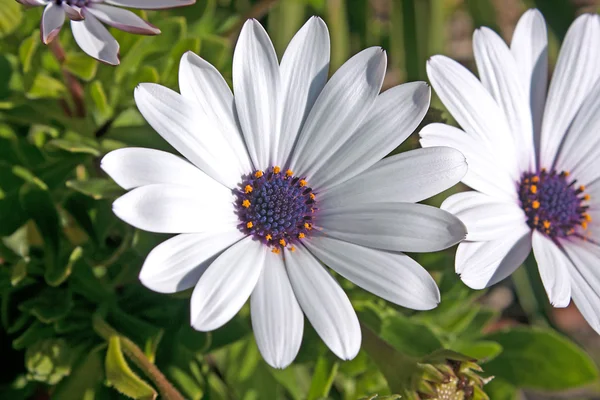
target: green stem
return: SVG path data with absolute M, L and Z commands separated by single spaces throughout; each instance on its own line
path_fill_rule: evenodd
M 112 336 L 118 336 L 121 342 L 122 347 L 125 354 L 155 385 L 164 400 L 184 400 L 184 398 L 166 378 L 158 368 L 150 362 L 143 352 L 136 344 L 126 337 L 122 335 L 108 324 L 99 314 L 95 314 L 93 318 L 93 328 L 97 334 L 103 338 L 108 342 Z

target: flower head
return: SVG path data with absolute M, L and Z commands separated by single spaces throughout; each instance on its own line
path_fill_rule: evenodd
M 525 259 L 532 249 L 550 302 L 557 307 L 566 307 L 572 298 L 590 324 L 600 333 L 600 290 L 596 265 L 600 259 L 600 228 L 597 224 L 600 195 L 599 132 L 600 126 L 600 18 L 596 15 L 581 15 L 571 26 L 565 38 L 547 94 L 547 34 L 544 19 L 537 10 L 529 10 L 519 21 L 509 48 L 499 36 L 485 27 L 474 33 L 474 50 L 480 81 L 454 61 L 442 56 L 432 57 L 427 67 L 433 87 L 464 131 L 447 125 L 430 124 L 421 131 L 423 147 L 445 145 L 455 147 L 465 154 L 470 169 L 462 181 L 476 190 L 451 196 L 441 207 L 460 217 L 468 228 L 467 241 L 459 245 L 456 257 L 456 270 L 466 284 L 473 288 L 485 288 L 509 276 Z
M 119 65 L 119 44 L 109 32 L 102 23 L 127 32 L 144 35 L 158 35 L 161 31 L 132 12 L 115 6 L 129 7 L 140 9 L 159 9 L 184 6 L 194 4 L 196 0 L 16 0 L 27 6 L 45 6 L 40 28 L 42 42 L 47 45 L 58 35 L 66 19 L 71 20 L 71 27 L 75 40 L 82 50 L 92 57 L 111 65 Z
M 139 275 L 143 284 L 156 291 L 169 293 L 195 287 L 191 300 L 191 324 L 200 331 L 215 330 L 231 319 L 250 297 L 252 324 L 260 351 L 270 365 L 281 368 L 291 363 L 300 348 L 305 315 L 331 350 L 342 359 L 352 359 L 360 349 L 361 335 L 358 319 L 346 294 L 321 263 L 358 285 L 390 301 L 414 309 L 432 309 L 439 303 L 439 292 L 433 279 L 421 266 L 400 251 L 423 252 L 444 249 L 465 238 L 465 226 L 450 213 L 417 203 L 455 184 L 467 171 L 463 155 L 450 148 L 420 149 L 378 161 L 393 150 L 417 127 L 427 111 L 431 92 L 424 82 L 404 84 L 380 94 L 386 67 L 386 54 L 379 48 L 369 48 L 352 57 L 327 81 L 330 51 L 328 29 L 320 18 L 311 18 L 293 38 L 279 64 L 268 34 L 256 20 L 249 20 L 242 29 L 233 59 L 233 85 L 235 97 L 217 69 L 193 53 L 183 55 L 179 74 L 181 94 L 155 84 L 140 84 L 135 93 L 137 106 L 150 125 L 188 160 L 157 150 L 129 148 L 113 151 L 102 160 L 102 167 L 118 184 L 131 191 L 114 202 L 114 212 L 123 220 L 143 230 L 179 234 L 156 247 L 148 256 Z

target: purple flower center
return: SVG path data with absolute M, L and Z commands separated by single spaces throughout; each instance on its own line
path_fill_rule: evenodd
M 264 171 L 257 171 L 245 178 L 236 193 L 238 199 L 237 204 L 237 209 L 240 222 L 239 228 L 244 232 L 252 235 L 266 244 L 273 247 L 273 252 L 277 253 L 283 248 L 290 246 L 290 250 L 294 250 L 293 244 L 309 235 L 313 227 L 313 217 L 316 210 L 316 201 L 314 193 L 305 180 L 294 176 L 291 170 L 284 172 L 276 166 Z
M 551 238 L 562 238 L 576 234 L 578 226 L 587 230 L 587 225 L 591 218 L 587 212 L 589 207 L 583 203 L 590 200 L 590 195 L 585 194 L 585 186 L 576 186 L 576 180 L 570 180 L 568 172 L 564 171 L 557 173 L 554 169 L 550 172 L 543 168 L 539 173 L 523 173 L 519 188 L 519 196 L 523 210 L 528 218 L 527 223 L 532 229 L 536 229 Z
M 58 5 L 65 3 L 68 5 L 74 6 L 83 7 L 90 1 L 88 0 L 55 0 L 55 3 Z

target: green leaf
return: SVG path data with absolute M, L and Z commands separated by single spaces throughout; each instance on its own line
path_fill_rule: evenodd
M 517 388 L 505 381 L 500 378 L 495 377 L 492 381 L 486 384 L 484 388 L 490 399 L 495 400 L 517 400 L 522 398 L 518 393 Z
M 26 39 L 22 42 L 19 48 L 19 58 L 21 62 L 24 73 L 28 73 L 31 71 L 33 59 L 40 42 L 40 34 L 38 30 L 36 30 Z
M 64 68 L 70 72 L 74 75 L 80 78 L 85 81 L 89 81 L 95 77 L 97 71 L 98 63 L 96 60 L 83 53 L 67 53 L 65 59 Z
M 486 364 L 486 372 L 500 377 L 515 386 L 534 389 L 549 390 L 562 390 L 579 387 L 592 382 L 598 378 L 598 371 L 594 363 L 584 351 L 566 338 L 550 330 L 535 328 L 515 328 L 487 335 L 485 339 L 497 342 L 504 348 L 503 352 L 490 362 Z
M 34 79 L 30 89 L 27 92 L 26 97 L 30 99 L 54 98 L 59 99 L 68 91 L 62 82 L 50 76 L 40 72 Z
M 54 288 L 46 288 L 40 293 L 19 305 L 21 311 L 29 313 L 37 318 L 41 322 L 46 324 L 54 322 L 65 317 L 71 310 L 73 306 L 73 302 L 70 291 L 64 289 Z
M 104 199 L 114 199 L 124 193 L 124 190 L 118 186 L 115 182 L 109 179 L 97 178 L 92 178 L 84 181 L 76 180 L 67 181 L 66 186 L 74 190 L 97 200 Z
M 0 0 L 0 39 L 10 34 L 19 27 L 22 19 L 22 6 L 15 1 L 11 0 Z
M 338 369 L 339 363 L 328 355 L 320 356 L 317 361 L 308 395 L 308 400 L 315 400 L 328 397 L 332 385 Z
M 113 112 L 109 104 L 108 99 L 101 82 L 96 79 L 89 87 L 90 94 L 96 108 L 101 115 L 101 116 L 106 117 L 108 116 Z
M 82 261 L 83 249 L 80 247 L 76 247 L 69 256 L 67 260 L 60 260 L 54 268 L 46 268 L 45 279 L 48 284 L 55 287 L 63 283 L 71 274 L 75 266 L 78 262 Z
M 384 317 L 379 335 L 383 339 L 396 349 L 408 355 L 412 356 L 421 357 L 443 348 L 443 344 L 434 332 L 426 325 L 414 321 L 399 314 Z
M 79 141 L 67 139 L 56 139 L 49 141 L 45 146 L 50 149 L 54 148 L 63 150 L 69 152 L 74 153 L 78 153 L 89 154 L 97 157 L 101 155 L 100 151 L 97 147 L 90 143 Z
M 106 381 L 108 385 L 113 387 L 123 394 L 131 398 L 144 400 L 157 398 L 157 392 L 147 383 L 134 373 L 127 363 L 121 349 L 121 343 L 118 336 L 112 336 L 109 341 L 107 353 L 105 361 L 105 367 Z
M 101 351 L 105 347 L 103 345 L 91 350 L 88 354 L 83 357 L 81 361 L 74 366 L 71 375 L 62 380 L 53 393 L 53 397 L 57 399 L 70 400 L 76 400 L 87 399 L 86 395 L 90 393 L 94 393 L 101 385 L 104 378 L 104 374 Z
M 450 348 L 455 351 L 463 354 L 479 361 L 488 361 L 499 355 L 503 349 L 500 344 L 492 341 L 483 340 L 477 341 L 465 341 L 459 340 L 451 344 Z

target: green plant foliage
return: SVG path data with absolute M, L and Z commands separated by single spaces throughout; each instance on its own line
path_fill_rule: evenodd
M 227 324 L 213 332 L 199 332 L 190 327 L 190 290 L 175 294 L 156 294 L 139 283 L 138 274 L 149 251 L 169 236 L 139 231 L 117 219 L 111 203 L 124 192 L 100 168 L 100 159 L 111 150 L 135 146 L 175 152 L 143 119 L 133 100 L 133 90 L 142 82 L 160 83 L 177 91 L 179 60 L 186 51 L 193 51 L 216 67 L 231 86 L 233 48 L 244 20 L 254 16 L 267 28 L 280 58 L 293 35 L 311 15 L 320 15 L 327 23 L 331 39 L 331 73 L 362 48 L 381 45 L 387 51 L 389 68 L 385 88 L 411 80 L 426 80 L 425 61 L 435 53 L 454 55 L 465 44 L 457 43 L 454 32 L 485 24 L 505 34 L 506 21 L 499 16 L 523 11 L 495 1 L 461 0 L 198 0 L 196 5 L 169 10 L 134 11 L 161 29 L 161 36 L 139 36 L 109 28 L 120 44 L 121 66 L 113 67 L 97 62 L 78 49 L 67 22 L 55 42 L 62 47 L 50 48 L 40 42 L 41 8 L 27 8 L 13 0 L 0 0 L 0 352 L 0 399 L 107 400 L 125 398 L 148 399 L 324 399 L 345 400 L 442 399 L 443 389 L 460 400 L 516 400 L 527 390 L 547 391 L 582 390 L 597 396 L 598 360 L 557 329 L 545 297 L 532 294 L 540 285 L 539 278 L 529 270 L 514 275 L 514 285 L 505 281 L 502 289 L 518 296 L 502 308 L 493 302 L 493 293 L 468 289 L 454 273 L 454 248 L 434 254 L 411 255 L 436 278 L 443 300 L 435 310 L 416 312 L 390 304 L 336 276 L 358 313 L 363 333 L 361 352 L 351 361 L 338 360 L 326 347 L 308 322 L 296 362 L 283 371 L 270 368 L 262 359 L 254 339 L 248 304 Z M 545 12 L 555 48 L 577 11 L 571 1 L 532 1 Z M 436 97 L 425 121 L 454 123 Z M 393 153 L 419 147 L 416 133 Z M 454 188 L 428 202 L 435 205 L 461 188 Z M 462 51 L 460 61 L 472 68 L 472 57 Z M 466 26 L 455 27 L 459 18 L 467 18 Z

